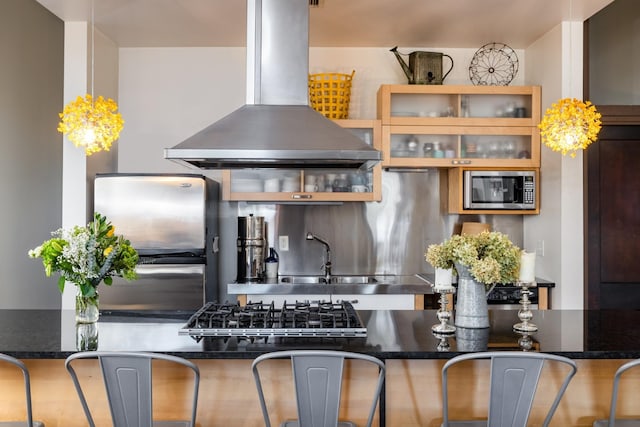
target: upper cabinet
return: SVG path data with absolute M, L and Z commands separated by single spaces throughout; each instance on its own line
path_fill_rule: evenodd
M 383 167 L 388 168 L 457 167 L 461 166 L 484 167 L 540 167 L 540 137 L 537 125 L 540 120 L 540 86 L 468 86 L 446 85 L 382 85 L 378 92 L 377 110 L 382 127 Z
M 381 177 L 382 173 L 381 164 L 369 170 L 339 169 L 278 169 L 230 170 L 223 171 L 222 184 L 223 200 L 246 201 L 287 202 L 297 201 L 320 202 L 381 201 Z M 347 129 L 375 148 L 381 151 L 381 124 L 379 120 L 333 120 L 338 124 Z

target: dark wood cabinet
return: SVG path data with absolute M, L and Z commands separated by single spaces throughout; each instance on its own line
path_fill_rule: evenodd
M 586 155 L 586 222 L 586 278 L 587 288 L 585 306 L 591 309 L 620 309 L 625 308 L 636 309 L 640 308 L 640 139 L 640 125 L 607 125 L 602 128 L 599 140 L 588 148 Z

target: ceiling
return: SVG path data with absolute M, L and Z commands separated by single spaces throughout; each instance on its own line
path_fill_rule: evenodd
M 583 21 L 614 0 L 319 0 L 319 6 L 310 9 L 310 46 L 315 47 L 441 47 L 473 48 L 492 42 L 504 43 L 515 49 L 524 49 L 563 20 Z M 64 21 L 91 21 L 91 2 L 95 1 L 93 15 L 96 28 L 121 47 L 190 47 L 213 46 L 244 46 L 246 37 L 246 2 L 242 0 L 38 0 L 44 6 Z

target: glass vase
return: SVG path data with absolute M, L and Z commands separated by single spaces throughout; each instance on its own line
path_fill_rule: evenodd
M 97 293 L 93 296 L 90 297 L 82 295 L 79 288 L 76 296 L 75 307 L 75 313 L 76 323 L 80 323 L 84 324 L 97 322 L 99 317 L 99 297 Z
M 76 323 L 76 350 L 81 351 L 93 351 L 98 350 L 98 322 L 92 323 Z

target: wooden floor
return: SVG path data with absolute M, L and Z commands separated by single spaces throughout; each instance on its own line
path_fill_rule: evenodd
M 198 415 L 198 426 L 223 426 L 256 427 L 264 425 L 250 368 L 251 360 L 196 360 L 202 373 Z M 388 360 L 386 395 L 387 426 L 396 427 L 420 426 L 427 427 L 439 427 L 441 420 L 441 384 L 440 369 L 445 360 Z M 613 374 L 624 360 L 578 360 L 578 370 L 552 422 L 551 426 L 591 426 L 594 419 L 607 417 Z M 77 396 L 62 360 L 25 360 L 31 373 L 34 418 L 45 422 L 47 427 L 78 427 L 87 425 Z M 188 393 L 190 385 L 186 380 L 187 375 L 161 364 L 155 366 L 154 401 L 157 419 L 177 419 L 188 416 L 189 408 L 182 396 Z M 464 418 L 482 417 L 485 411 L 483 398 L 486 394 L 487 383 L 479 379 L 486 371 L 485 367 L 478 366 L 459 374 L 452 384 L 457 386 L 450 398 L 455 409 L 450 416 Z M 341 416 L 362 425 L 366 418 L 367 401 L 371 395 L 366 391 L 375 382 L 375 373 L 368 367 L 355 362 L 346 369 L 351 379 L 343 388 L 344 399 L 350 402 Z M 281 417 L 293 417 L 295 412 L 290 385 L 290 368 L 287 362 L 276 361 L 268 371 L 266 393 L 278 398 L 270 404 L 275 416 L 271 423 L 279 422 Z M 24 419 L 22 377 L 0 369 L 0 419 Z M 92 405 L 97 426 L 110 426 L 110 420 L 103 387 L 97 367 L 90 361 L 82 361 L 87 363 L 78 370 L 79 376 L 91 384 L 86 394 L 90 402 L 103 401 Z M 640 389 L 640 373 L 632 373 L 630 380 L 636 384 L 621 390 L 622 396 L 629 396 L 620 407 L 620 414 L 633 414 L 640 416 L 637 400 Z M 530 425 L 540 425 L 544 415 L 540 407 L 550 395 L 546 384 L 542 394 L 543 398 L 535 403 Z M 550 384 L 557 383 L 551 378 Z

